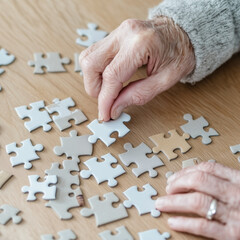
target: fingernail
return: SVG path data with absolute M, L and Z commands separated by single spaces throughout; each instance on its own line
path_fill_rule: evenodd
M 170 218 L 168 219 L 168 223 L 171 227 L 175 227 L 179 225 L 180 221 L 179 219 L 175 218 Z
M 167 180 L 167 182 L 168 184 L 174 180 L 176 175 L 174 174 L 170 176 Z
M 168 184 L 166 187 L 166 192 L 169 193 L 169 190 L 170 188 Z
M 161 207 L 163 204 L 164 206 L 165 200 L 164 198 L 158 198 L 156 201 L 155 206 L 157 207 Z
M 103 118 L 100 112 L 99 112 L 98 116 L 98 120 L 101 121 L 103 121 Z
M 123 109 L 124 108 L 120 106 L 114 110 L 112 115 L 112 119 L 117 119 L 120 115 Z

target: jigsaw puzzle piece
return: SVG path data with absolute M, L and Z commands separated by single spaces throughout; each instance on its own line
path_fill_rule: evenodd
M 30 104 L 31 108 L 29 110 L 27 106 L 23 106 L 17 107 L 15 109 L 18 115 L 21 119 L 28 118 L 30 118 L 30 121 L 25 122 L 24 125 L 28 130 L 30 132 L 42 126 L 44 131 L 48 131 L 51 130 L 52 127 L 48 123 L 52 122 L 52 120 L 47 112 L 48 111 L 41 111 L 39 110 L 45 108 L 45 106 L 44 101 L 39 101 Z
M 133 163 L 134 163 L 138 166 L 137 168 L 133 168 L 132 171 L 134 175 L 138 177 L 142 174 L 146 172 L 148 172 L 150 177 L 156 177 L 158 174 L 156 170 L 153 169 L 164 165 L 164 163 L 156 156 L 149 158 L 145 155 L 152 153 L 152 151 L 146 144 L 142 143 L 138 146 L 134 148 L 133 147 L 131 143 L 125 143 L 124 148 L 127 152 L 119 155 L 120 160 L 124 163 L 124 165 L 128 166 Z
M 174 154 L 174 150 L 179 149 L 180 149 L 182 153 L 184 153 L 191 149 L 191 147 L 187 142 L 186 140 L 190 138 L 190 135 L 186 133 L 185 132 L 182 136 L 178 134 L 176 130 L 174 129 L 168 132 L 170 135 L 171 136 L 166 138 L 164 135 L 164 133 L 159 134 L 149 137 L 152 142 L 157 146 L 152 148 L 153 152 L 153 153 L 157 153 L 162 152 L 166 155 L 169 160 L 171 160 L 177 158 L 178 156 L 175 152 Z
M 12 219 L 12 222 L 16 224 L 20 223 L 22 220 L 23 219 L 19 216 L 16 215 L 20 212 L 20 210 L 9 205 L 5 204 L 0 207 L 0 210 L 2 210 L 2 212 L 0 212 L 0 224 L 4 225 L 9 221 Z
M 202 137 L 202 143 L 208 145 L 206 144 L 210 144 L 212 141 L 211 136 L 218 136 L 219 134 L 215 129 L 211 128 L 207 131 L 204 130 L 204 127 L 210 126 L 206 119 L 202 116 L 197 119 L 193 120 L 193 116 L 190 114 L 186 114 L 182 117 L 189 122 L 179 127 L 184 131 L 184 132 L 189 134 L 192 138 L 196 138 L 200 136 Z
M 70 59 L 68 58 L 61 58 L 59 53 L 54 52 L 50 52 L 46 54 L 46 57 L 43 57 L 43 53 L 34 53 L 34 61 L 28 61 L 28 65 L 31 66 L 35 66 L 34 73 L 35 74 L 43 74 L 44 72 L 42 68 L 45 67 L 49 73 L 60 72 L 66 72 L 65 67 L 64 69 L 63 64 L 68 64 L 70 63 Z
M 0 171 L 0 190 L 4 185 L 13 175 L 5 171 L 1 170 Z
M 74 111 L 70 111 L 69 108 L 75 106 L 75 103 L 71 97 L 70 97 L 63 100 L 60 100 L 57 98 L 53 100 L 53 104 L 46 106 L 46 110 L 51 114 L 57 112 L 58 114 L 59 115 L 55 116 L 52 117 L 54 122 L 61 131 L 62 131 L 72 126 L 70 122 L 68 121 L 73 120 L 75 120 L 75 124 L 77 125 L 87 120 L 87 118 L 83 113 L 81 110 L 77 109 Z
M 31 140 L 29 139 L 27 139 L 21 142 L 22 146 L 18 148 L 16 142 L 6 145 L 6 152 L 9 154 L 14 153 L 12 152 L 16 153 L 16 156 L 15 157 L 11 157 L 10 160 L 11 164 L 13 167 L 17 165 L 24 164 L 24 168 L 27 169 L 27 170 L 32 168 L 32 164 L 29 162 L 31 161 L 39 159 L 39 157 L 36 153 L 37 151 L 41 151 L 44 149 L 43 145 L 39 144 L 33 146 Z
M 59 237 L 58 240 L 73 240 L 77 239 L 77 237 L 73 231 L 69 229 L 64 230 L 58 232 Z M 48 234 L 47 235 L 43 235 L 41 236 L 41 240 L 52 240 L 57 239 L 52 236 L 54 235 Z
M 103 195 L 105 199 L 104 200 L 100 200 L 98 195 L 92 197 L 88 199 L 91 208 L 83 208 L 80 212 L 82 216 L 87 217 L 91 217 L 89 216 L 94 215 L 96 220 L 96 225 L 99 226 L 122 219 L 128 217 L 128 214 L 123 204 L 119 204 L 118 207 L 113 207 L 112 204 L 116 202 L 119 202 L 119 198 L 112 192 L 110 192 Z
M 15 59 L 15 56 L 10 54 L 3 48 L 0 51 L 0 66 L 7 65 L 11 64 Z M 4 71 L 6 70 L 4 70 L 0 68 L 0 76 Z
M 27 193 L 28 191 L 28 195 L 27 200 L 30 201 L 35 201 L 36 199 L 35 193 L 43 193 L 43 199 L 48 200 L 55 199 L 56 197 L 56 186 L 49 186 L 49 185 L 58 183 L 57 182 L 57 176 L 55 175 L 45 177 L 45 181 L 41 182 L 38 182 L 38 179 L 41 177 L 37 175 L 29 175 L 28 177 L 30 184 L 30 186 L 24 186 L 22 187 L 22 191 L 23 193 Z
M 102 158 L 106 161 L 101 162 L 100 163 L 96 157 L 95 157 L 88 160 L 83 163 L 90 169 L 88 170 L 82 170 L 80 173 L 81 177 L 85 178 L 89 178 L 92 174 L 94 176 L 98 184 L 99 184 L 105 181 L 108 181 L 108 185 L 111 187 L 115 187 L 118 183 L 116 179 L 115 178 L 125 173 L 125 171 L 120 164 L 113 168 L 111 165 L 118 162 L 116 158 L 115 158 L 109 153 L 107 154 L 102 156 Z
M 190 167 L 192 167 L 201 163 L 201 160 L 198 158 L 192 158 L 190 159 L 184 160 L 182 163 L 182 169 Z
M 116 227 L 117 234 L 113 235 L 111 231 L 107 230 L 103 232 L 99 233 L 99 237 L 100 236 L 102 240 L 134 240 L 134 239 L 128 231 L 125 226 L 121 226 L 117 228 Z
M 104 142 L 106 146 L 109 146 L 117 140 L 115 138 L 111 138 L 110 135 L 114 132 L 118 131 L 118 136 L 121 137 L 125 136 L 130 130 L 124 125 L 124 122 L 129 122 L 131 118 L 129 114 L 124 113 L 123 112 L 119 118 L 115 120 L 111 120 L 107 122 L 99 123 L 97 119 L 93 120 L 87 127 L 92 131 L 93 135 L 90 135 L 88 139 L 89 143 L 95 143 L 99 139 L 103 142 Z
M 124 206 L 127 208 L 134 206 L 136 207 L 140 215 L 144 214 L 149 213 L 154 217 L 159 217 L 161 213 L 160 211 L 155 208 L 155 200 L 152 199 L 152 196 L 156 196 L 157 195 L 157 191 L 149 184 L 143 185 L 144 191 L 139 192 L 137 186 L 133 186 L 128 189 L 124 192 L 123 191 L 124 195 L 129 199 L 123 202 Z
M 231 153 L 232 152 L 234 154 L 238 153 L 239 151 L 240 153 L 240 144 L 236 144 L 238 145 L 230 146 Z M 238 161 L 240 162 L 240 157 L 238 157 Z
M 98 25 L 94 23 L 87 23 L 88 29 L 77 29 L 77 34 L 81 36 L 82 37 L 87 37 L 87 40 L 82 40 L 81 38 L 77 38 L 76 41 L 76 43 L 82 46 L 87 47 L 88 47 L 107 36 L 108 33 L 104 31 L 100 30 L 96 30 L 98 29 Z
M 167 232 L 165 232 L 162 234 L 161 235 L 157 229 L 153 229 L 151 230 L 150 230 L 143 232 L 138 233 L 138 234 L 140 238 L 140 240 L 165 240 L 171 237 L 171 235 Z

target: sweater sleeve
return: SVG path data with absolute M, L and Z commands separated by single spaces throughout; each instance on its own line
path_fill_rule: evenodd
M 172 18 L 188 35 L 193 46 L 196 60 L 196 64 L 194 72 L 180 81 L 186 84 L 186 82 L 193 83 L 199 81 L 211 73 L 230 58 L 232 55 L 240 50 L 240 0 L 165 0 L 154 8 L 149 10 L 149 20 L 159 16 L 166 16 Z

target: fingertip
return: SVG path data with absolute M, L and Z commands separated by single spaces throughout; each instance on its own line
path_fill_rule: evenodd
M 112 109 L 111 114 L 111 118 L 115 120 L 116 119 L 120 116 L 124 109 L 124 107 L 122 106 L 117 106 L 119 107 L 114 107 L 116 108 Z

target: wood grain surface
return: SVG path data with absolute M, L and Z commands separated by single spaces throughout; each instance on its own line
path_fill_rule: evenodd
M 42 200 L 40 193 L 36 202 L 26 202 L 27 195 L 21 192 L 21 187 L 28 184 L 28 175 L 37 174 L 43 177 L 45 169 L 49 169 L 52 162 L 62 162 L 66 156 L 56 156 L 53 152 L 53 147 L 60 145 L 59 136 L 68 136 L 70 130 L 76 129 L 81 135 L 91 133 L 86 127 L 88 123 L 97 117 L 97 101 L 88 96 L 84 91 L 83 80 L 79 73 L 74 73 L 74 53 L 81 52 L 84 48 L 74 43 L 77 37 L 76 28 L 85 28 L 88 22 L 95 22 L 104 30 L 110 32 L 124 20 L 128 18 L 146 19 L 148 8 L 155 6 L 159 1 L 149 0 L 71 0 L 67 1 L 51 0 L 33 1 L 19 0 L 0 0 L 0 45 L 16 56 L 16 61 L 10 65 L 2 67 L 7 71 L 0 76 L 0 84 L 3 88 L 0 97 L 0 168 L 14 175 L 4 186 L 0 191 L 0 205 L 7 203 L 20 209 L 23 220 L 22 224 L 16 225 L 11 222 L 4 226 L 0 224 L 0 239 L 9 240 L 25 240 L 40 239 L 41 234 L 54 234 L 57 238 L 57 232 L 69 228 L 75 232 L 79 239 L 101 239 L 97 234 L 107 229 L 112 230 L 119 226 L 125 225 L 135 239 L 139 239 L 137 233 L 151 229 L 156 228 L 161 232 L 169 231 L 174 239 L 180 240 L 195 239 L 200 239 L 187 234 L 179 233 L 170 230 L 167 224 L 167 220 L 172 214 L 164 214 L 156 219 L 147 214 L 140 217 L 135 207 L 128 210 L 129 217 L 125 219 L 96 228 L 95 217 L 85 218 L 80 215 L 80 208 L 75 208 L 70 211 L 73 215 L 73 219 L 61 221 L 52 209 L 44 206 L 46 201 Z M 219 132 L 221 136 L 213 138 L 213 143 L 209 145 L 203 145 L 200 138 L 187 141 L 192 145 L 192 150 L 182 155 L 178 149 L 179 157 L 169 162 L 161 152 L 158 156 L 164 161 L 165 166 L 158 168 L 158 177 L 151 179 L 147 173 L 136 179 L 131 170 L 134 166 L 124 167 L 127 173 L 118 178 L 119 184 L 114 188 L 109 188 L 106 182 L 98 186 L 93 176 L 89 179 L 81 179 L 81 187 L 88 208 L 87 198 L 96 195 L 102 195 L 107 192 L 114 191 L 121 200 L 126 200 L 122 192 L 132 185 L 142 186 L 148 182 L 157 190 L 160 196 L 165 195 L 166 180 L 164 175 L 168 171 L 180 171 L 182 161 L 194 157 L 199 157 L 203 162 L 214 158 L 218 162 L 234 168 L 239 169 L 239 164 L 236 156 L 231 153 L 229 146 L 240 143 L 239 118 L 240 101 L 238 100 L 240 89 L 240 56 L 236 55 L 213 74 L 194 86 L 178 84 L 170 90 L 160 95 L 144 106 L 138 107 L 131 107 L 125 111 L 132 116 L 132 121 L 126 124 L 132 131 L 108 148 L 100 141 L 95 144 L 93 155 L 99 157 L 109 152 L 118 158 L 118 154 L 124 152 L 123 144 L 130 141 L 135 147 L 142 142 L 154 147 L 148 136 L 174 129 L 181 131 L 179 126 L 185 123 L 182 117 L 184 113 L 191 113 L 194 117 L 205 116 L 212 126 Z M 44 100 L 47 106 L 56 97 L 63 99 L 71 96 L 75 101 L 77 107 L 83 110 L 89 120 L 82 124 L 61 132 L 51 123 L 53 129 L 49 132 L 44 132 L 41 128 L 30 133 L 24 128 L 24 121 L 19 118 L 13 108 L 36 101 Z M 44 145 L 44 151 L 39 153 L 40 159 L 33 162 L 33 169 L 26 171 L 22 165 L 12 168 L 4 146 L 14 141 L 19 142 L 27 138 L 31 138 L 34 144 L 40 143 Z M 48 73 L 41 75 L 33 75 L 33 68 L 27 65 L 27 60 L 33 60 L 33 52 L 59 52 L 65 57 L 69 57 L 73 60 L 71 64 L 66 66 L 67 72 L 58 74 Z M 133 79 L 142 78 L 145 74 L 145 69 L 140 69 Z M 85 169 L 83 162 L 90 157 L 81 157 L 80 169 Z

